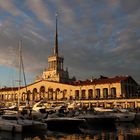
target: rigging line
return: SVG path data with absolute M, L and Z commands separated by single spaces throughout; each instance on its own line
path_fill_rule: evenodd
M 27 85 L 25 73 L 23 61 L 22 55 L 22 53 L 20 57 L 21 61 L 21 66 L 23 74 L 24 82 L 27 95 L 27 96 L 28 106 L 29 104 L 29 99 L 28 94 Z
M 24 82 L 26 90 L 27 93 L 27 85 L 25 73 L 23 62 L 23 59 L 21 55 L 21 63 L 23 74 Z
M 23 73 L 24 82 L 26 89 L 27 89 L 26 78 L 24 69 L 23 60 L 23 59 L 21 55 L 21 66 Z M 27 91 L 28 90 L 26 90 L 26 91 Z
M 20 96 L 21 82 L 21 42 L 19 42 L 19 67 L 18 72 L 19 70 L 19 74 L 18 77 L 19 75 L 18 83 L 19 81 L 18 93 L 18 105 L 17 103 L 18 107 L 18 112 L 19 114 L 19 109 L 20 101 L 20 97 L 19 96 Z

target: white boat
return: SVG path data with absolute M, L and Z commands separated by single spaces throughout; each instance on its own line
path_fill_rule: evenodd
M 87 124 L 91 126 L 109 126 L 107 127 L 111 126 L 111 127 L 115 125 L 116 117 L 116 116 L 110 114 L 109 116 L 107 113 L 98 113 L 100 114 L 96 113 L 98 114 L 94 113 L 90 113 L 92 114 L 88 113 L 86 114 L 81 114 L 77 117 L 80 118 L 85 119 Z
M 19 123 L 14 123 L 6 120 L 0 119 L 0 130 L 5 131 L 9 131 L 13 133 L 18 132 L 22 132 L 22 125 L 18 124 Z
M 45 132 L 47 128 L 47 125 L 44 123 L 32 120 L 25 119 L 23 116 L 11 115 L 2 115 L 0 118 L 0 130 L 3 130 L 13 132 L 13 133 L 18 132 L 22 133 L 27 132 L 42 131 L 44 130 Z
M 63 131 L 72 130 L 70 131 L 74 130 L 78 130 L 81 124 L 85 122 L 85 119 L 76 118 L 72 117 L 57 117 L 53 118 L 48 118 L 43 120 L 46 124 L 47 122 L 47 128 L 50 130 L 65 130 Z
M 137 113 L 131 112 L 119 112 L 115 113 L 111 113 L 115 116 L 116 116 L 117 120 L 116 118 L 116 122 L 133 122 L 135 120 L 136 114 Z
M 70 117 L 66 115 L 68 114 L 59 113 L 61 112 L 55 112 L 57 113 L 49 114 L 48 115 L 44 120 L 43 118 L 43 123 L 44 121 L 47 125 L 47 128 L 50 130 L 56 130 L 67 131 L 72 130 L 70 131 L 75 130 L 79 130 L 80 125 L 85 122 L 85 119 L 81 119 L 76 117 Z
M 40 103 L 42 102 L 39 102 L 35 104 L 34 103 L 33 107 L 25 107 L 21 110 L 21 114 L 25 116 L 26 118 L 30 118 L 30 117 L 35 120 L 41 119 L 46 118 L 44 117 L 48 114 L 47 113 L 45 106 Z
M 10 110 L 4 110 L 3 114 L 8 115 L 14 115 L 18 113 L 18 111 Z
M 136 117 L 136 113 L 135 112 L 131 112 L 126 109 L 114 108 L 116 109 L 108 109 L 96 108 L 96 112 L 98 109 L 99 112 L 103 112 L 108 115 L 110 115 L 116 117 L 116 122 L 130 122 L 134 121 Z

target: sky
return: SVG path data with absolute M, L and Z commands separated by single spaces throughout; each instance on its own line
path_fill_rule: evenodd
M 140 85 L 140 0 L 0 0 L 0 87 L 9 86 L 16 86 L 18 77 L 18 45 L 20 40 L 22 40 L 22 54 L 27 83 L 33 83 L 36 76 L 41 75 L 44 69 L 47 69 L 48 65 L 47 60 L 49 55 L 53 53 L 55 30 L 55 13 L 58 12 L 58 28 L 59 50 L 60 56 L 64 56 L 64 68 L 68 68 L 70 77 L 75 76 L 77 80 L 82 80 L 94 78 L 98 78 L 102 75 L 109 77 L 129 75 Z

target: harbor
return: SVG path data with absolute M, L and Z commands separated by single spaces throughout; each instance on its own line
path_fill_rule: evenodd
M 83 132 L 79 133 L 73 132 L 64 132 L 52 131 L 48 131 L 45 133 L 41 133 L 23 134 L 18 134 L 12 135 L 12 134 L 8 132 L 4 132 L 0 131 L 0 139 L 9 140 L 13 139 L 16 140 L 51 140 L 63 140 L 61 139 L 70 140 L 70 139 L 75 140 L 79 139 L 82 140 L 97 140 L 104 139 L 115 140 L 115 139 L 119 140 L 123 140 L 130 139 L 139 140 L 140 138 L 140 134 L 139 136 L 140 131 L 140 127 L 128 124 L 127 126 L 127 124 L 124 126 L 119 126 L 117 130 L 98 130 L 93 130 L 91 129 L 87 130 L 87 129 Z
M 95 140 L 100 139 L 106 139 L 115 140 L 113 139 L 123 140 L 131 138 L 132 139 L 136 139 L 136 140 L 140 138 L 140 122 L 139 118 L 140 118 L 139 112 L 134 112 L 135 110 L 131 111 L 131 112 L 126 109 L 112 109 L 100 107 L 95 107 L 91 109 L 86 110 L 84 106 L 82 106 L 78 103 L 68 103 L 64 102 L 60 104 L 54 103 L 53 102 L 52 106 L 47 107 L 48 103 L 42 101 L 42 102 L 37 103 L 38 108 L 37 109 L 35 104 L 32 108 L 32 114 L 25 114 L 23 115 L 23 114 L 22 110 L 18 116 L 20 119 L 22 114 L 23 116 L 22 121 L 21 119 L 22 124 L 25 124 L 24 120 L 26 120 L 26 124 L 29 121 L 33 122 L 30 124 L 35 124 L 35 120 L 41 123 L 45 123 L 47 127 L 43 130 L 40 127 L 36 132 L 34 128 L 32 132 L 32 130 L 30 126 L 26 128 L 27 130 L 28 131 L 18 132 L 11 130 L 1 130 L 4 125 L 0 125 L 0 138 L 2 139 L 29 140 L 44 140 L 53 139 L 51 140 L 64 139 L 68 140 L 71 139 L 75 140 L 78 139 L 83 139 L 87 140 L 91 139 Z M 15 117 L 18 114 L 12 113 L 13 109 L 9 108 L 10 112 L 8 114 L 8 107 L 0 117 L 5 116 L 9 117 L 7 121 L 11 121 L 15 124 L 21 125 L 20 121 L 17 118 L 15 123 L 14 120 L 10 120 L 11 116 Z M 23 108 L 24 112 L 28 109 L 27 108 Z M 36 108 L 36 115 L 34 112 Z M 37 115 L 37 114 L 41 113 L 42 115 Z M 40 116 L 44 116 L 41 119 Z M 37 117 L 32 117 L 35 115 Z M 6 121 L 6 118 L 2 118 L 5 119 Z M 45 113 L 47 114 L 43 115 Z M 1 118 L 0 120 L 1 123 Z
M 140 140 L 140 77 L 139 73 L 140 65 L 140 57 L 139 53 L 140 35 L 139 25 L 140 1 L 136 0 L 126 0 L 122 1 L 108 0 L 106 1 L 102 0 L 98 1 L 92 0 L 80 1 L 76 0 L 66 1 L 62 0 L 58 1 L 28 0 L 23 1 L 15 0 L 0 0 L 0 140 Z

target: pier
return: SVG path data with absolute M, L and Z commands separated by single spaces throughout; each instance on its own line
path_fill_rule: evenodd
M 75 100 L 75 102 L 81 104 L 81 106 L 86 106 L 90 108 L 91 107 L 97 107 L 112 108 L 118 107 L 121 108 L 140 108 L 140 99 L 138 98 L 134 98 L 132 99 L 107 99 L 91 100 Z M 53 102 L 57 102 L 55 101 L 47 101 L 53 103 Z M 63 102 L 61 101 L 56 101 L 59 102 Z

